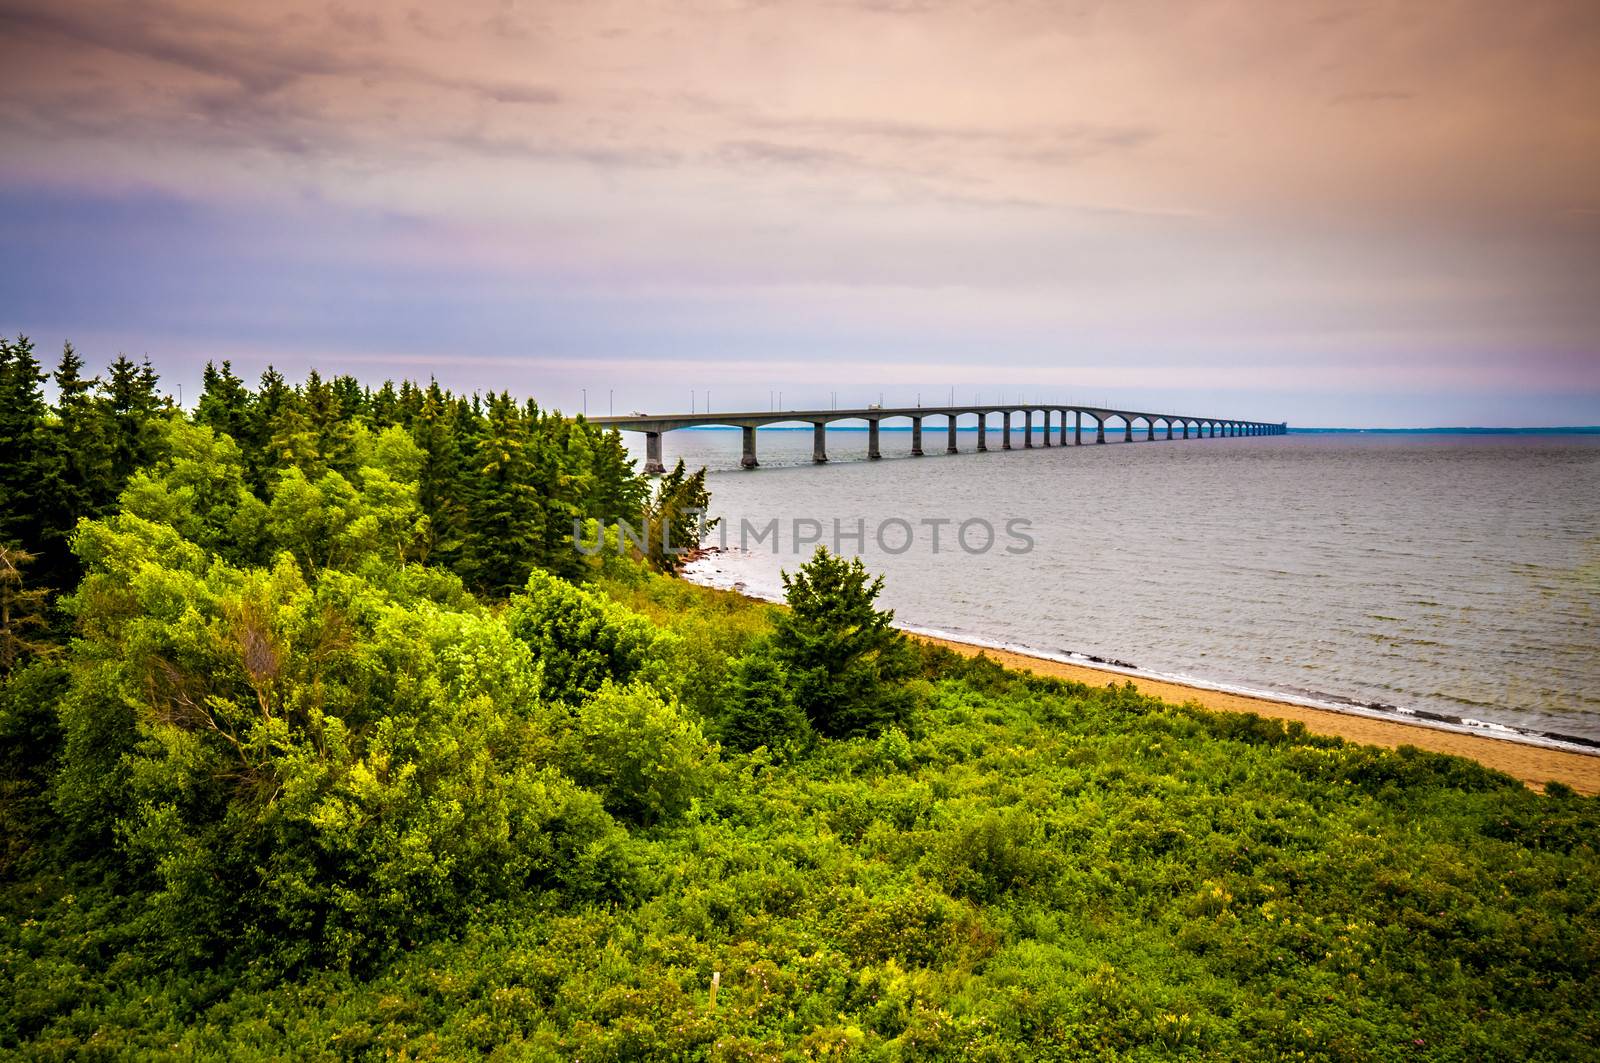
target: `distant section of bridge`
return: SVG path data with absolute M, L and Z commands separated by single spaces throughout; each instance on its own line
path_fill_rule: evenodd
M 1095 444 L 1106 444 L 1107 422 L 1121 421 L 1123 442 L 1135 442 L 1135 422 L 1145 422 L 1144 440 L 1157 441 L 1157 423 L 1164 424 L 1164 439 L 1281 435 L 1287 432 L 1287 423 L 1270 423 L 1227 418 L 1203 417 L 1054 404 L 980 405 L 960 406 L 815 410 L 615 416 L 588 418 L 593 425 L 646 434 L 646 474 L 663 473 L 661 437 L 667 431 L 700 427 L 738 427 L 743 433 L 742 467 L 757 468 L 756 429 L 777 424 L 810 423 L 814 430 L 814 462 L 826 463 L 826 425 L 841 420 L 865 420 L 869 431 L 868 459 L 881 458 L 879 425 L 884 420 L 909 419 L 911 426 L 911 456 L 923 456 L 923 420 L 931 416 L 947 422 L 947 453 L 957 454 L 958 419 L 968 417 L 976 418 L 976 451 L 987 451 L 988 419 L 995 414 L 1001 416 L 1002 449 L 1012 449 L 1012 416 L 1020 416 L 1024 448 L 1034 447 L 1035 417 L 1041 418 L 1039 446 L 1050 447 L 1053 416 L 1060 445 L 1068 445 L 1068 414 L 1072 415 L 1072 445 L 1083 444 L 1084 418 L 1092 420 Z

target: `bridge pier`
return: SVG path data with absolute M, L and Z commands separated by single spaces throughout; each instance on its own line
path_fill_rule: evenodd
M 1084 419 L 1094 419 L 1094 444 L 1106 444 L 1108 418 L 1117 417 L 1124 421 L 1119 442 L 1189 439 L 1284 436 L 1289 429 L 1285 422 L 1264 422 L 1158 414 L 1093 407 L 981 407 L 951 406 L 815 410 L 757 411 L 742 413 L 698 413 L 595 418 L 590 421 L 598 427 L 638 433 L 645 436 L 643 474 L 656 477 L 666 472 L 663 435 L 676 429 L 715 425 L 740 429 L 742 446 L 741 467 L 758 468 L 757 429 L 777 423 L 810 424 L 813 429 L 813 461 L 819 464 L 830 461 L 826 450 L 826 426 L 839 418 L 866 421 L 869 432 L 868 459 L 882 458 L 882 422 L 884 417 L 903 417 L 911 422 L 911 456 L 925 456 L 924 430 L 928 416 L 945 417 L 948 440 L 946 453 L 959 454 L 959 418 L 972 413 L 977 419 L 977 451 L 988 451 L 988 414 L 1001 415 L 1002 449 L 1067 446 L 1068 412 L 1072 413 L 1072 445 L 1084 445 Z M 1013 415 L 1022 415 L 1021 442 L 1013 442 Z M 1135 435 L 1133 420 L 1145 420 L 1145 435 Z M 1040 413 L 1042 436 L 1036 437 L 1033 413 Z M 1156 420 L 1164 423 L 1163 432 L 1157 432 Z M 1059 442 L 1051 436 L 1059 431 Z
M 646 463 L 644 471 L 646 475 L 662 475 L 666 472 L 662 460 L 662 432 L 646 432 Z

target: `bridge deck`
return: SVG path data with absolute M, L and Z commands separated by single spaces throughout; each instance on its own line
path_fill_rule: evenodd
M 1147 425 L 1146 440 L 1156 440 L 1156 423 L 1165 423 L 1167 439 L 1174 439 L 1174 427 L 1181 426 L 1182 438 L 1189 439 L 1191 425 L 1198 436 L 1278 435 L 1287 432 L 1287 424 L 1061 404 L 1003 403 L 924 407 L 873 407 L 849 409 L 642 414 L 588 418 L 596 426 L 644 433 L 647 438 L 646 473 L 657 474 L 664 471 L 661 459 L 661 434 L 678 429 L 723 426 L 743 429 L 743 466 L 756 468 L 756 429 L 768 425 L 809 422 L 815 430 L 814 461 L 826 463 L 825 432 L 828 423 L 846 420 L 865 420 L 869 427 L 869 458 L 879 458 L 879 423 L 884 420 L 905 418 L 912 421 L 912 455 L 922 455 L 923 420 L 929 416 L 946 419 L 948 435 L 947 453 L 957 453 L 957 419 L 963 416 L 978 416 L 977 450 L 987 450 L 987 417 L 1001 413 L 1006 428 L 1001 449 L 1011 449 L 1010 427 L 1012 414 L 1023 414 L 1024 447 L 1033 447 L 1034 414 L 1044 415 L 1042 447 L 1050 447 L 1051 414 L 1059 414 L 1058 432 L 1061 446 L 1067 443 L 1067 413 L 1074 413 L 1073 444 L 1082 444 L 1082 421 L 1085 416 L 1094 421 L 1095 444 L 1104 444 L 1107 420 L 1122 419 L 1124 442 L 1133 442 L 1133 423 L 1142 420 Z

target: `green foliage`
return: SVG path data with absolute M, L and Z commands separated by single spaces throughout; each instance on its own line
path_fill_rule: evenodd
M 579 706 L 573 730 L 565 742 L 563 761 L 573 778 L 601 794 L 608 810 L 630 822 L 646 826 L 679 816 L 708 788 L 716 747 L 709 747 L 698 725 L 647 683 L 619 687 L 608 683 Z
M 612 435 L 505 398 L 483 402 L 407 383 L 370 393 L 345 376 L 292 387 L 269 369 L 256 393 L 213 368 L 194 423 L 154 400 L 154 375 L 127 361 L 102 388 L 64 354 L 56 409 L 34 402 L 38 365 L 8 341 L 0 363 L 18 405 L 1 407 L 11 498 L 27 498 L 24 466 L 75 486 L 58 509 L 17 515 L 43 538 L 41 569 L 71 532 L 71 645 L 50 641 L 0 683 L 0 1053 L 8 1058 L 865 1059 L 1574 1059 L 1600 1056 L 1600 802 L 1553 784 L 1543 796 L 1457 757 L 1347 745 L 1273 720 L 1164 705 L 1122 684 L 1093 688 L 1010 672 L 988 660 L 909 646 L 874 604 L 881 585 L 856 564 L 821 554 L 790 579 L 788 610 L 661 576 L 644 558 L 584 562 L 559 538 L 575 519 L 601 525 L 645 499 Z M 491 572 L 484 486 L 536 500 L 545 521 L 516 542 L 520 555 Z M 683 518 L 705 484 L 681 471 L 651 503 L 655 521 Z M 67 439 L 87 440 L 88 461 L 70 465 Z M 489 451 L 508 437 L 522 449 L 502 461 Z
M 48 589 L 30 585 L 24 571 L 37 559 L 36 555 L 0 542 L 0 679 L 7 677 L 30 658 L 49 655 L 56 647 L 40 637 L 46 625 L 45 612 L 49 595 Z
M 763 644 L 733 661 L 725 683 L 717 732 L 722 742 L 732 748 L 748 752 L 764 746 L 779 754 L 806 748 L 812 738 L 812 732 L 805 715 L 795 703 L 789 676 L 768 645 Z
M 535 466 L 531 457 L 529 431 L 518 407 L 504 393 L 491 401 L 486 432 L 478 442 L 474 463 L 477 486 L 467 501 L 468 522 L 473 532 L 465 548 L 463 562 L 470 583 L 484 593 L 499 596 L 517 591 L 539 559 L 546 528 L 546 512 L 534 483 Z
M 0 336 L 0 541 L 12 543 L 25 550 L 37 551 L 49 533 L 45 520 L 47 498 L 57 477 L 56 453 L 45 425 L 46 408 L 40 384 L 46 379 L 33 352 L 33 343 L 20 334 L 14 342 Z
M 62 737 L 56 703 L 68 686 L 69 674 L 58 662 L 40 660 L 0 681 L 0 882 L 10 880 L 22 870 L 38 864 L 54 849 L 51 834 L 54 821 L 49 802 L 50 779 L 56 772 Z
M 124 483 L 138 469 L 152 462 L 159 453 L 158 412 L 162 404 L 157 389 L 158 378 L 148 359 L 137 365 L 122 354 L 109 367 L 104 391 L 106 400 L 112 476 L 114 484 Z
M 544 697 L 574 706 L 598 692 L 607 682 L 626 684 L 637 676 L 648 676 L 647 667 L 664 657 L 670 640 L 646 621 L 605 598 L 572 585 L 542 571 L 535 571 L 527 580 L 523 593 L 511 598 L 505 621 L 513 634 L 531 648 L 541 677 Z
M 672 471 L 661 477 L 653 497 L 645 508 L 641 528 L 645 560 L 658 572 L 677 573 L 700 545 L 703 534 L 716 525 L 717 520 L 708 518 L 709 492 L 705 485 L 706 469 L 688 473 L 681 457 Z
M 161 425 L 163 459 L 132 476 L 120 500 L 122 511 L 155 523 L 170 525 L 188 540 L 236 565 L 262 561 L 268 509 L 247 487 L 240 448 L 229 437 L 216 435 L 211 429 L 175 418 Z
M 874 732 L 906 718 L 913 702 L 904 682 L 914 673 L 915 657 L 903 635 L 892 627 L 893 612 L 876 610 L 874 602 L 882 587 L 882 578 L 871 578 L 859 558 L 844 560 L 819 546 L 813 557 L 794 574 L 782 574 L 789 610 L 778 617 L 773 640 L 774 654 L 793 682 L 794 700 L 820 734 L 835 737 L 866 731 Z
M 144 924 L 165 962 L 182 966 L 216 963 L 222 952 L 284 966 L 359 966 L 459 925 L 469 906 L 539 889 L 602 896 L 628 873 L 622 838 L 593 795 L 579 791 L 549 766 L 554 725 L 538 703 L 538 676 L 530 652 L 496 619 L 425 599 L 400 599 L 356 575 L 319 568 L 314 583 L 286 555 L 271 569 L 240 569 L 213 560 L 163 526 L 125 514 L 79 533 L 88 574 L 74 604 L 82 631 L 76 704 L 63 714 L 66 739 L 58 802 L 79 836 L 114 840 L 124 876 L 149 884 Z

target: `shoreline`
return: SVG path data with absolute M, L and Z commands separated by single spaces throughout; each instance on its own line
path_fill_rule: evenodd
M 1301 722 L 1312 733 L 1338 737 L 1357 743 L 1392 748 L 1407 745 L 1434 752 L 1464 757 L 1509 775 L 1538 791 L 1553 780 L 1586 795 L 1600 794 L 1600 756 L 1433 725 L 1425 721 L 1403 721 L 1299 704 L 1259 695 L 1220 690 L 1145 676 L 1134 672 L 1065 662 L 1012 649 L 998 648 L 903 628 L 911 637 L 970 656 L 985 655 L 1006 667 L 1098 687 L 1119 680 L 1130 682 L 1142 693 L 1177 704 L 1193 701 L 1212 711 L 1251 713 L 1268 718 Z
M 1244 691 L 1150 675 L 1135 668 L 1061 660 L 1026 649 L 973 641 L 940 631 L 894 625 L 908 636 L 970 656 L 985 655 L 1007 667 L 1094 686 L 1130 681 L 1141 692 L 1175 704 L 1193 701 L 1213 711 L 1248 713 L 1281 720 L 1300 722 L 1314 733 L 1387 748 L 1409 745 L 1428 751 L 1461 756 L 1509 775 L 1540 792 L 1547 782 L 1557 781 L 1584 795 L 1600 795 L 1600 755 L 1511 730 L 1479 732 L 1422 717 L 1396 718 L 1396 714 L 1357 707 L 1337 707 L 1293 700 L 1267 692 Z M 771 603 L 782 599 L 752 592 L 741 580 L 730 583 L 695 576 L 692 563 L 684 575 L 699 585 L 735 593 L 749 599 Z M 718 551 L 712 548 L 693 560 L 712 559 Z

